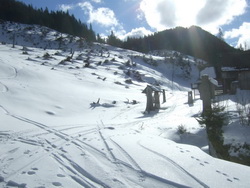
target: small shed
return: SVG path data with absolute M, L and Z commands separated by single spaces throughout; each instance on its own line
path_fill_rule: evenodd
M 145 93 L 147 97 L 147 101 L 146 110 L 148 112 L 152 111 L 156 109 L 160 109 L 160 95 L 161 89 L 159 87 L 150 85 L 146 85 L 148 86 L 141 92 L 144 93 Z
M 250 68 L 243 68 L 227 67 L 222 67 L 221 71 L 222 75 L 223 89 L 224 93 L 227 93 L 231 91 L 232 89 L 232 83 L 235 83 L 233 82 L 238 81 L 238 87 L 243 90 L 250 90 Z

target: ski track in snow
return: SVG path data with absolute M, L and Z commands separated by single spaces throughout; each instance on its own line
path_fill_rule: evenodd
M 166 156 L 163 155 L 155 151 L 154 151 L 143 145 L 139 142 L 138 141 L 139 146 L 140 146 L 145 149 L 153 153 L 158 156 L 159 156 L 169 162 L 174 166 L 185 174 L 192 178 L 193 179 L 205 188 L 206 188 L 210 187 L 204 183 L 197 178 L 195 177 L 182 167 L 172 160 Z
M 140 166 L 132 156 L 122 147 L 116 142 L 114 140 L 110 139 L 110 140 L 123 155 L 126 159 L 127 158 L 130 163 L 128 163 L 124 161 L 120 160 L 116 158 L 117 162 L 128 167 L 133 169 L 134 171 L 138 173 L 141 180 L 141 181 L 145 181 L 145 179 L 149 179 L 148 178 L 162 183 L 166 185 L 164 186 L 170 187 L 168 186 L 175 187 L 184 188 L 188 186 L 181 185 L 177 183 L 171 181 L 165 178 L 163 178 L 154 174 L 150 173 L 151 172 L 146 171 L 142 168 Z
M 8 133 L 8 139 L 9 139 L 31 145 L 38 146 L 36 149 L 27 151 L 28 156 L 33 156 L 37 154 L 41 149 L 46 151 L 46 153 L 36 156 L 33 160 L 23 164 L 17 169 L 13 173 L 9 173 L 5 179 L 10 179 L 17 174 L 29 168 L 39 162 L 45 157 L 49 155 L 54 156 L 55 160 L 65 167 L 65 170 L 72 173 L 71 178 L 79 184 L 85 187 L 97 187 L 93 184 L 101 185 L 101 187 L 110 187 L 84 169 L 75 162 L 71 160 L 65 155 L 66 151 L 61 148 L 68 144 L 72 144 L 79 149 L 84 153 L 88 152 L 100 155 L 100 157 L 104 157 L 109 161 L 113 163 L 119 168 L 119 164 L 132 169 L 137 173 L 141 173 L 142 171 L 139 166 L 128 153 L 126 153 L 124 149 L 120 148 L 128 157 L 132 164 L 126 164 L 126 162 L 121 161 L 117 160 L 108 144 L 102 134 L 100 130 L 97 131 L 97 128 L 88 129 L 77 133 L 77 136 L 73 137 L 73 136 L 60 132 L 62 131 L 74 129 L 80 126 L 65 128 L 58 130 L 49 127 L 45 125 L 27 118 L 11 114 L 7 110 L 1 106 L 5 113 L 10 116 L 21 121 L 31 124 L 47 132 L 44 133 L 31 135 L 31 137 L 43 136 L 49 134 L 53 134 L 59 138 L 56 140 L 50 141 L 46 139 L 42 142 L 38 142 L 35 140 L 25 138 L 25 134 L 29 133 L 29 131 L 23 132 L 21 137 L 18 133 L 16 137 Z M 91 145 L 84 142 L 79 139 L 79 135 L 83 136 L 94 132 L 98 132 L 98 133 L 106 148 L 106 152 L 104 152 Z M 11 163 L 5 162 L 4 169 L 7 169 L 9 164 Z M 65 165 L 62 161 L 67 160 L 70 165 Z M 18 148 L 10 150 L 7 153 L 15 152 Z M 2 161 L 6 161 L 8 158 L 2 158 Z M 16 159 L 17 160 L 21 160 L 23 157 Z M 55 144 L 60 141 L 60 144 Z M 142 178 L 142 175 L 139 176 Z M 32 172 L 29 173 L 32 174 Z
M 9 88 L 8 90 L 8 87 L 1 82 L 0 83 L 0 92 L 3 93 L 8 92 Z
M 45 125 L 29 119 L 15 115 L 11 114 L 1 106 L 0 106 L 5 112 L 8 115 L 19 120 L 36 126 L 47 132 L 47 134 L 52 134 L 58 137 L 58 141 L 50 141 L 45 139 L 45 142 L 41 143 L 31 139 L 27 140 L 24 138 L 24 134 L 22 137 L 18 136 L 18 138 L 12 137 L 11 134 L 7 134 L 8 138 L 14 141 L 18 141 L 27 144 L 38 146 L 38 148 L 34 150 L 30 151 L 30 150 L 26 153 L 30 156 L 32 156 L 39 152 L 38 151 L 42 149 L 48 152 L 46 152 L 46 153 L 38 156 L 27 164 L 24 163 L 20 168 L 15 170 L 15 172 L 11 173 L 9 173 L 7 177 L 4 179 L 11 179 L 11 177 L 26 169 L 42 160 L 45 157 L 49 155 L 58 156 L 60 156 L 55 159 L 58 161 L 58 158 L 62 158 L 67 159 L 64 154 L 66 151 L 60 146 L 64 146 L 68 144 L 73 144 L 76 148 L 80 148 L 81 152 L 85 153 L 86 149 L 87 148 L 82 148 L 82 146 L 81 145 L 76 143 L 80 134 L 82 135 L 89 134 L 96 131 L 96 128 L 90 129 L 85 130 L 77 133 L 77 136 L 73 137 L 74 136 L 63 133 L 59 130 L 56 130 Z M 75 163 L 72 161 L 70 161 L 71 165 L 76 169 L 79 171 L 78 174 L 78 178 L 72 176 L 72 180 L 73 179 L 78 182 L 76 183 L 82 182 L 85 177 L 82 176 L 86 176 L 91 179 L 91 181 L 97 182 L 98 184 L 105 185 L 104 183 L 103 183 L 85 170 L 81 168 Z M 10 163 L 6 162 L 3 168 L 6 169 Z M 12 153 L 19 149 L 17 148 L 16 149 L 6 152 L 8 153 Z M 92 186 L 90 182 L 86 184 L 83 183 L 82 185 L 90 185 L 89 187 L 94 187 L 96 186 Z M 7 157 L 1 159 L 2 162 L 7 161 Z M 56 146 L 56 142 L 61 142 L 63 139 L 63 142 Z M 61 130 L 67 130 L 72 129 L 74 128 L 69 128 L 65 129 L 65 128 Z M 22 157 L 25 157 L 25 155 L 20 158 L 16 159 L 17 160 L 21 160 Z M 69 167 L 65 168 L 69 170 Z M 106 187 L 110 187 L 108 186 L 103 186 Z M 13 160 L 10 162 L 13 162 L 14 158 Z M 3 136 L 3 134 L 0 134 L 1 135 Z M 81 181 L 79 180 L 82 179 Z
M 0 75 L 0 79 L 3 80 L 16 78 L 17 76 L 17 69 L 14 67 L 5 63 L 4 63 L 2 59 L 0 59 L 0 63 L 2 64 L 9 69 L 10 69 L 10 72 L 7 72 L 7 75 L 5 76 Z M 5 93 L 9 91 L 9 89 L 7 85 L 6 85 L 2 82 L 0 82 L 0 93 Z M 4 73 L 6 73 L 5 71 Z
M 57 162 L 64 166 L 64 169 L 70 174 L 71 178 L 79 184 L 85 187 L 96 187 L 96 185 L 100 185 L 102 187 L 109 188 L 110 186 L 100 180 L 95 176 L 90 173 L 76 162 L 72 160 L 66 156 L 66 151 L 61 148 L 69 143 L 71 144 L 85 154 L 89 152 L 91 153 L 94 151 L 95 155 L 97 152 L 101 157 L 105 158 L 112 163 L 114 163 L 117 167 L 119 169 L 121 165 L 133 170 L 142 179 L 149 178 L 166 184 L 171 186 L 184 187 L 180 185 L 163 178 L 157 176 L 143 170 L 135 160 L 131 157 L 129 153 L 117 143 L 111 139 L 108 139 L 113 145 L 117 149 L 124 155 L 127 161 L 123 161 L 118 159 L 113 153 L 111 148 L 106 140 L 103 135 L 100 129 L 98 131 L 96 128 L 90 129 L 85 130 L 78 134 L 74 137 L 70 135 L 63 133 L 60 131 L 73 129 L 79 127 L 64 128 L 60 130 L 56 130 L 38 122 L 31 120 L 27 118 L 11 114 L 6 110 L 6 114 L 21 121 L 31 124 L 47 132 L 47 134 L 52 134 L 58 137 L 58 140 L 49 141 L 46 138 L 44 143 L 40 143 L 30 139 L 26 140 L 23 135 L 22 137 L 18 136 L 18 138 L 11 138 L 12 140 L 17 141 L 24 142 L 22 143 L 38 146 L 38 148 L 32 151 L 26 152 L 31 156 L 36 155 L 40 149 L 44 149 L 46 153 L 36 156 L 33 160 L 26 164 L 22 164 L 22 166 L 14 172 L 9 174 L 6 179 L 10 179 L 16 174 L 20 172 L 33 166 L 47 156 L 52 155 Z M 79 134 L 84 135 L 90 134 L 97 131 L 107 150 L 104 152 L 95 147 L 84 142 L 79 139 Z M 7 152 L 9 153 L 14 152 L 19 149 L 18 148 L 15 149 Z M 65 165 L 65 159 L 70 165 Z M 7 168 L 9 163 L 6 163 L 4 168 Z M 61 142 L 58 146 L 57 142 Z M 15 160 L 21 160 L 20 158 Z M 79 144 L 76 142 L 80 142 Z M 29 173 L 32 174 L 32 172 Z
M 7 68 L 11 69 L 11 73 L 8 72 L 8 75 L 3 77 L 1 75 L 0 79 L 12 79 L 17 77 L 17 69 L 14 67 L 2 61 L 4 60 L 0 59 L 0 63 L 7 67 Z

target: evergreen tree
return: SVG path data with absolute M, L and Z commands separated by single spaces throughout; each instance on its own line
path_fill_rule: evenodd
M 97 42 L 101 43 L 105 43 L 105 40 L 102 38 L 101 37 L 98 33 L 97 35 Z
M 108 36 L 107 41 L 108 44 L 113 46 L 120 47 L 122 46 L 122 41 L 117 37 L 115 35 L 113 31 L 110 32 L 112 33 Z
M 220 40 L 224 41 L 224 34 L 221 28 L 220 27 L 217 35 L 217 36 Z

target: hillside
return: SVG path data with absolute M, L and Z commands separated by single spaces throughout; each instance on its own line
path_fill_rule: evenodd
M 177 27 L 173 29 L 170 29 L 155 33 L 153 35 L 138 39 L 128 39 L 124 44 L 124 48 L 131 49 L 143 52 L 147 52 L 155 50 L 173 50 L 202 59 L 206 61 L 211 65 L 217 68 L 218 77 L 220 76 L 219 74 L 221 66 L 246 67 L 250 67 L 248 60 L 250 55 L 249 51 L 244 52 L 240 50 L 236 49 L 232 47 L 222 40 L 201 28 L 196 26 L 193 26 L 189 28 Z
M 176 57 L 172 63 L 170 56 L 175 53 L 169 50 L 170 57 L 161 57 L 132 51 L 97 43 L 88 44 L 77 37 L 69 36 L 41 26 L 16 24 L 5 22 L 0 27 L 0 54 L 0 119 L 1 123 L 0 138 L 0 187 L 85 187 L 89 188 L 96 187 L 114 188 L 141 187 L 156 188 L 176 187 L 249 187 L 250 167 L 214 158 L 208 154 L 208 144 L 205 127 L 199 125 L 195 118 L 201 113 L 202 104 L 198 96 L 195 96 L 195 102 L 192 106 L 187 103 L 190 84 L 198 80 L 199 74 L 196 62 L 193 57 L 185 56 L 180 64 Z M 160 97 L 162 107 L 157 111 L 145 113 L 146 97 L 141 91 L 149 84 L 154 85 L 166 90 L 166 103 L 162 103 L 162 93 Z M 249 127 L 238 125 L 239 118 L 235 113 L 229 127 L 225 127 L 225 136 L 227 143 L 231 143 L 231 135 L 236 135 L 233 140 L 235 147 L 243 141 L 242 132 L 249 135 Z M 222 102 L 226 103 L 228 110 L 235 112 L 236 96 L 231 100 L 230 96 L 224 96 Z M 242 92 L 242 96 L 249 96 L 249 93 Z M 250 143 L 249 139 L 245 138 L 244 143 Z M 235 126 L 240 127 L 240 131 L 236 131 Z M 234 150 L 234 155 L 240 154 Z M 13 48 L 13 35 L 15 39 Z
M 233 67 L 242 68 L 250 67 L 249 61 L 250 55 L 250 51 L 244 51 L 236 49 L 229 45 L 224 41 L 199 27 L 195 26 L 191 26 L 190 28 L 177 27 L 173 29 L 170 29 L 155 33 L 151 35 L 140 38 L 128 38 L 127 41 L 123 41 L 114 35 L 113 30 L 111 33 L 106 39 L 101 38 L 100 35 L 95 33 L 92 28 L 92 24 L 88 25 L 75 18 L 74 15 L 70 15 L 69 12 L 57 11 L 50 11 L 46 8 L 43 10 L 42 8 L 38 9 L 31 6 L 33 5 L 27 5 L 17 0 L 0 0 L 0 21 L 8 21 L 17 22 L 25 24 L 33 24 L 45 26 L 60 32 L 84 38 L 86 40 L 91 42 L 96 41 L 109 44 L 115 46 L 146 53 L 156 50 L 165 50 L 176 51 L 207 61 L 210 65 L 215 67 L 216 70 L 217 78 L 220 79 L 221 73 L 221 67 L 229 66 Z
M 88 28 L 88 25 L 75 18 L 74 15 L 70 15 L 69 12 L 59 11 L 50 11 L 46 7 L 44 11 L 42 8 L 37 9 L 31 5 L 27 5 L 24 3 L 17 0 L 0 0 L 0 19 L 6 21 L 16 22 L 26 24 L 35 24 L 48 27 L 57 31 L 81 37 L 83 37 L 88 41 L 95 41 L 96 39 L 95 33 L 92 29 L 91 24 Z

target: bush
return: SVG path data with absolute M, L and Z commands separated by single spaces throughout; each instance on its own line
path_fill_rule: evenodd
M 227 118 L 228 120 L 227 113 L 224 111 L 225 109 L 226 108 L 218 105 L 214 105 L 210 110 L 207 110 L 198 118 L 195 119 L 202 125 L 205 124 L 208 137 L 209 140 L 213 146 L 218 156 L 222 158 L 228 160 L 229 158 L 228 149 L 229 148 L 223 145 L 224 141 L 222 133 L 223 133 L 222 127 L 227 124 Z
M 181 125 L 178 126 L 177 130 L 178 134 L 181 134 L 179 135 L 186 133 L 187 131 L 186 127 L 185 126 L 181 124 Z

